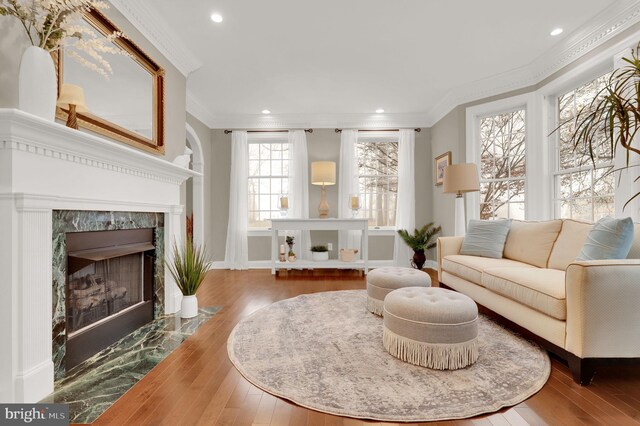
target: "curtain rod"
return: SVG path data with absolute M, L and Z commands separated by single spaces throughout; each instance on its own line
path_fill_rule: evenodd
M 280 130 L 248 130 L 247 133 L 263 133 L 282 132 L 286 132 L 294 129 L 282 129 Z M 302 129 L 306 132 L 309 133 L 313 133 L 313 128 L 308 128 L 310 129 Z M 227 134 L 232 133 L 232 130 L 224 130 L 224 133 Z
M 365 130 L 358 130 L 358 132 L 372 132 L 391 131 L 398 131 L 401 129 L 367 129 Z M 335 131 L 337 133 L 341 133 L 342 131 L 342 129 L 340 129 L 336 128 Z M 421 128 L 415 128 L 414 131 L 417 132 L 421 132 Z

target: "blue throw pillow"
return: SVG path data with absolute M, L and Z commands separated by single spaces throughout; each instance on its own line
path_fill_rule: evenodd
M 469 222 L 468 230 L 464 238 L 460 254 L 492 258 L 502 258 L 505 244 L 511 225 L 511 219 L 504 219 L 491 221 L 471 220 Z
M 631 218 L 617 219 L 606 217 L 598 221 L 590 232 L 584 245 L 576 260 L 581 261 L 615 259 L 625 259 L 628 255 L 632 245 L 634 237 L 634 224 Z

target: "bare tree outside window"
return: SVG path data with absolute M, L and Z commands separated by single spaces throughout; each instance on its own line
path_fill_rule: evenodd
M 501 218 L 525 219 L 525 206 L 526 198 L 525 189 L 526 167 L 526 124 L 525 109 L 485 117 L 480 120 L 481 163 L 480 186 L 481 190 L 480 219 L 487 220 Z
M 606 85 L 611 74 L 607 74 L 583 85 L 559 97 L 557 101 L 558 115 L 558 122 L 570 122 L 558 131 L 557 158 L 555 181 L 556 217 L 569 218 L 587 221 L 595 221 L 605 216 L 614 214 L 614 205 L 615 179 L 614 174 L 610 173 L 613 167 L 613 159 L 610 155 L 610 148 L 605 134 L 596 139 L 595 166 L 589 153 L 574 149 L 574 145 L 571 141 L 571 136 L 574 130 L 574 125 L 570 123 L 583 108 L 588 107 Z
M 378 141 L 359 141 L 356 146 L 356 152 L 358 164 L 358 174 L 359 190 L 361 198 L 361 207 L 360 216 L 369 219 L 369 226 L 376 227 L 395 227 L 398 184 L 398 142 Z
M 289 183 L 289 143 L 277 142 L 249 142 L 248 214 L 248 227 L 269 227 L 271 218 L 280 216 L 279 201 L 280 194 L 287 194 Z

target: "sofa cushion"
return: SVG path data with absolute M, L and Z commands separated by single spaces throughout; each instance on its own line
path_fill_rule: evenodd
M 506 239 L 510 229 L 511 219 L 503 219 L 499 220 L 470 220 L 467 232 L 464 238 L 460 252 L 463 255 L 480 256 L 490 258 L 502 258 Z
M 636 223 L 634 229 L 634 240 L 630 251 L 627 257 L 629 259 L 640 259 L 640 224 Z
M 482 277 L 482 285 L 491 291 L 509 298 L 550 316 L 560 320 L 566 320 L 565 272 L 556 269 L 526 268 L 485 268 Z
M 481 285 L 482 277 L 482 271 L 487 268 L 505 267 L 524 268 L 536 269 L 532 266 L 524 263 L 506 259 L 496 259 L 473 256 L 459 255 L 451 255 L 445 257 L 442 262 L 442 270 L 479 285 Z
M 566 270 L 569 264 L 575 261 L 582 248 L 587 237 L 593 227 L 593 224 L 568 219 L 563 221 L 562 228 L 551 253 L 548 264 L 549 268 L 561 270 Z
M 562 220 L 555 220 L 539 222 L 514 221 L 511 224 L 511 228 L 504 247 L 504 257 L 510 259 L 530 264 L 542 268 L 546 268 L 554 244 L 560 232 L 562 225 Z
M 634 240 L 634 223 L 630 217 L 618 219 L 610 217 L 604 217 L 597 222 L 589 234 L 586 241 L 577 258 L 580 261 L 619 259 L 626 259 L 629 253 Z

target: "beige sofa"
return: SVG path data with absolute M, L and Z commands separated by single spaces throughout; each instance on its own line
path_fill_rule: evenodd
M 568 219 L 541 222 L 513 222 L 506 243 L 502 259 L 497 259 L 460 255 L 463 237 L 443 237 L 438 239 L 438 274 L 440 283 L 473 298 L 476 302 L 541 337 L 549 349 L 567 359 L 575 381 L 582 384 L 590 383 L 596 368 L 601 362 L 628 361 L 632 358 L 640 358 L 640 224 L 635 226 L 634 243 L 627 259 L 583 262 L 575 261 L 593 225 Z

